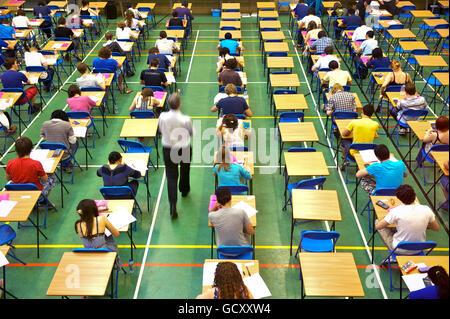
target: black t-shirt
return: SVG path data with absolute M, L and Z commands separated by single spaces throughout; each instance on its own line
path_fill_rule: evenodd
M 169 26 L 183 26 L 183 20 L 178 18 L 171 18 L 169 21 Z
M 55 37 L 60 38 L 70 38 L 74 36 L 74 34 L 72 30 L 66 27 L 58 27 L 54 29 L 54 33 Z
M 141 80 L 145 82 L 145 86 L 162 86 L 161 82 L 162 83 L 168 82 L 164 72 L 160 70 L 154 69 L 148 69 L 142 71 L 140 77 Z

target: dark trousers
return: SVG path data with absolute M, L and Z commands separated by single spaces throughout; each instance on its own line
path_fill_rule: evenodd
M 381 4 L 380 9 L 385 9 L 393 15 L 396 15 L 397 13 L 397 9 L 396 5 L 395 0 L 391 0 L 390 2 L 384 2 L 384 5 L 382 5 Z
M 190 184 L 189 180 L 190 172 L 190 164 L 192 156 L 192 149 L 189 145 L 189 147 L 176 149 L 163 147 L 163 154 L 165 165 L 165 169 L 167 180 L 168 194 L 168 198 L 171 205 L 175 205 L 177 201 L 177 189 L 178 177 L 180 177 L 179 188 L 179 192 L 186 193 L 190 191 Z M 180 164 L 180 172 L 177 170 Z

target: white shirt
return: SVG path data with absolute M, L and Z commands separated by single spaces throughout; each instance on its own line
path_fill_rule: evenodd
M 215 105 L 222 99 L 228 97 L 228 95 L 227 94 L 223 92 L 219 92 L 214 98 L 214 105 Z
M 179 48 L 177 44 L 172 40 L 170 40 L 166 38 L 162 39 L 158 39 L 155 44 L 161 54 L 166 53 L 172 54 L 174 49 L 179 50 Z
M 335 61 L 339 63 L 337 64 L 340 65 L 339 60 L 333 55 L 327 55 L 320 57 L 314 65 L 313 67 L 315 67 L 319 69 L 325 68 L 329 68 L 329 64 L 331 61 Z
M 389 224 L 397 223 L 397 231 L 393 236 L 393 247 L 396 247 L 399 242 L 404 241 L 412 241 L 421 242 L 426 241 L 426 232 L 427 226 L 435 220 L 434 214 L 428 206 L 416 204 L 415 203 L 411 205 L 401 205 L 391 209 L 384 219 Z
M 139 27 L 139 20 L 138 20 L 134 18 L 133 17 L 132 22 L 131 29 L 138 29 Z
M 312 15 L 306 15 L 301 21 L 301 23 L 304 23 L 304 26 L 306 29 L 309 23 L 309 22 L 314 21 L 318 27 L 321 25 L 321 21 L 320 17 Z
M 4 115 L 3 111 L 0 110 L 0 123 L 5 127 L 8 129 L 10 128 L 9 126 L 9 122 L 7 117 Z
M 45 58 L 41 53 L 37 52 L 25 52 L 25 62 L 26 66 L 43 66 L 44 63 L 46 63 L 46 59 Z
M 378 43 L 377 40 L 373 39 L 368 39 L 364 41 L 361 45 L 362 55 L 371 55 L 373 50 L 373 49 L 378 47 Z
M 16 16 L 12 19 L 12 23 L 11 25 L 16 28 L 22 27 L 27 28 L 28 28 L 30 23 L 28 17 L 24 16 Z
M 116 37 L 118 40 L 123 39 L 130 39 L 130 37 L 132 30 L 130 28 L 126 27 L 122 30 L 121 28 L 116 28 Z
M 193 128 L 191 120 L 189 116 L 184 115 L 179 111 L 171 110 L 167 112 L 162 112 L 159 118 L 158 127 L 159 131 L 161 132 L 162 138 L 161 142 L 164 147 L 172 148 L 173 147 L 182 148 L 190 146 L 190 139 L 193 134 Z
M 352 41 L 363 40 L 367 39 L 366 38 L 366 33 L 369 31 L 373 31 L 373 29 L 365 25 L 363 25 L 355 29 L 352 37 Z

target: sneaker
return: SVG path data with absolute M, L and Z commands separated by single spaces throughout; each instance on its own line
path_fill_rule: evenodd
M 65 167 L 67 168 L 63 168 L 64 172 L 66 172 L 68 174 L 72 174 L 72 167 Z
M 8 135 L 13 134 L 16 132 L 17 128 L 16 126 L 12 126 L 8 129 L 8 133 L 7 133 Z
M 347 163 L 345 162 L 344 161 L 342 165 L 341 163 L 340 169 L 341 171 L 345 171 L 345 170 Z
M 445 211 L 448 212 L 448 203 L 447 205 L 443 205 L 446 203 L 443 202 L 439 203 L 440 210 L 441 209 Z
M 399 135 L 404 135 L 408 132 L 407 128 L 400 128 L 399 131 Z

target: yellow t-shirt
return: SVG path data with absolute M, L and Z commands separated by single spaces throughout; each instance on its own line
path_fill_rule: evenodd
M 379 125 L 377 122 L 369 118 L 363 118 L 359 119 L 352 120 L 348 125 L 346 129 L 353 132 L 353 143 L 373 143 L 373 141 L 376 136 Z M 359 151 L 354 150 L 350 150 L 350 153 L 352 156 Z

